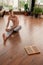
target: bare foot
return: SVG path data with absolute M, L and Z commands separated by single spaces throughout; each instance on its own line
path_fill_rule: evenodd
M 7 38 L 5 34 L 6 33 L 3 33 L 3 37 L 4 43 L 6 42 Z

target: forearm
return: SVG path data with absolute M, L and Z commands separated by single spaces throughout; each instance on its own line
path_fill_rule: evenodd
M 9 23 L 7 23 L 6 27 L 8 27 Z
M 9 25 L 9 20 L 6 26 L 7 28 Z

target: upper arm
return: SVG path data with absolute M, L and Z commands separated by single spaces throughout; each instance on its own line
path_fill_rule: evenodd
M 10 15 L 8 18 L 8 21 L 10 21 Z
M 10 17 L 9 15 L 8 20 L 7 26 L 8 26 L 10 21 Z

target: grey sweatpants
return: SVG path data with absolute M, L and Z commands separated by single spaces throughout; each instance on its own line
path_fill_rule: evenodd
M 5 35 L 8 37 L 9 36 L 14 32 L 12 31 L 19 31 L 21 28 L 21 26 L 17 26 L 19 27 L 13 28 L 15 29 L 8 32 L 5 31 Z

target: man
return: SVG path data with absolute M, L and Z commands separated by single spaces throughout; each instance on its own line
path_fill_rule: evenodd
M 12 34 L 13 31 L 17 31 L 22 27 L 19 26 L 19 22 L 17 16 L 16 17 L 13 13 L 13 11 L 9 11 L 9 13 L 8 22 L 6 27 L 6 31 L 3 35 L 3 37 L 4 43 L 6 41 L 8 37 Z

